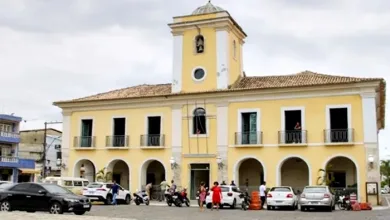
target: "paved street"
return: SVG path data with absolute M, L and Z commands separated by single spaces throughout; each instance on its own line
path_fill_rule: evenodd
M 226 209 L 218 211 L 214 211 L 206 210 L 201 214 L 197 208 L 192 208 L 182 207 L 182 208 L 162 206 L 137 206 L 133 205 L 108 206 L 98 205 L 94 206 L 92 211 L 87 216 L 107 216 L 119 218 L 132 218 L 140 220 L 181 220 L 183 219 L 190 220 L 194 219 L 211 220 L 221 219 L 226 220 L 252 220 L 256 219 L 267 220 L 275 219 L 282 220 L 289 220 L 293 219 L 300 220 L 311 220 L 334 219 L 345 220 L 390 219 L 390 210 L 372 211 L 362 211 L 358 212 L 348 211 L 335 211 L 331 213 L 325 212 L 310 212 L 290 211 L 268 211 L 264 210 L 260 211 L 250 211 L 232 210 Z

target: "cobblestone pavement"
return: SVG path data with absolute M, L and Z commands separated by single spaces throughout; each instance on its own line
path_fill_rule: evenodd
M 190 208 L 184 207 L 180 208 L 176 207 L 158 206 L 137 206 L 133 205 L 106 206 L 95 205 L 91 211 L 87 216 L 107 216 L 115 218 L 131 218 L 139 220 L 190 220 L 194 219 L 211 220 L 215 220 L 219 219 L 224 220 L 254 220 L 258 219 L 265 220 L 327 220 L 333 219 L 344 220 L 390 220 L 390 209 L 374 211 L 362 211 L 358 212 L 348 211 L 335 211 L 331 213 L 318 211 L 314 212 L 288 211 L 281 210 L 275 211 L 269 211 L 265 210 L 257 211 L 249 211 L 222 209 L 224 210 L 216 211 L 205 210 L 202 214 L 198 208 Z

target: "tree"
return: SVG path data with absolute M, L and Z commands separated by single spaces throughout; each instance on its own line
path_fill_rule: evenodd
M 334 181 L 334 177 L 331 175 L 330 174 L 331 172 L 330 171 L 332 167 L 330 164 L 326 166 L 325 169 L 319 169 L 318 172 L 319 175 L 317 179 L 317 185 L 323 185 L 330 186 Z
M 112 172 L 107 172 L 107 170 L 105 166 L 103 169 L 99 170 L 96 174 L 96 180 L 100 182 L 108 182 L 112 180 Z
M 381 163 L 380 168 L 380 172 L 381 176 L 384 176 L 388 185 L 390 186 L 390 160 L 382 160 Z

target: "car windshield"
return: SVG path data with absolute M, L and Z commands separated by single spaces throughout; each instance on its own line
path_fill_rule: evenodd
M 49 193 L 56 194 L 72 194 L 74 193 L 69 190 L 63 187 L 53 184 L 44 184 L 46 185 L 42 185 Z
M 304 189 L 304 193 L 326 193 L 326 188 L 324 187 L 308 187 Z
M 104 185 L 103 184 L 93 183 L 91 183 L 87 185 L 87 188 L 100 188 Z
M 2 183 L 0 186 L 0 190 L 5 190 L 9 188 L 15 184 L 12 183 Z
M 275 187 L 270 190 L 272 192 L 291 192 L 291 189 L 288 187 Z
M 229 190 L 230 192 L 229 187 L 221 187 L 221 192 L 229 192 Z

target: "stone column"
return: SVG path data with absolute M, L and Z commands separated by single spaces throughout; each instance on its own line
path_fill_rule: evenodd
M 365 162 L 366 174 L 366 178 L 368 182 L 378 182 L 378 187 L 379 195 L 380 197 L 380 189 L 381 184 L 380 173 L 380 164 L 378 144 L 378 137 L 377 118 L 376 95 L 375 91 L 368 91 L 361 94 L 362 101 L 363 119 L 364 140 L 364 144 L 366 151 L 366 158 Z M 368 159 L 370 156 L 374 157 L 374 162 L 372 168 L 370 165 Z M 366 183 L 362 182 L 358 184 L 360 184 L 360 188 L 364 189 Z
M 73 176 L 73 171 L 74 167 L 72 166 L 75 164 L 69 164 L 69 153 L 71 142 L 70 125 L 71 127 L 71 112 L 65 111 L 62 112 L 63 116 L 63 120 L 62 139 L 61 147 L 62 163 L 66 165 L 65 166 L 61 166 L 61 176 L 69 176 L 69 177 Z
M 228 103 L 217 103 L 217 118 L 216 116 L 217 122 L 217 156 L 221 157 L 222 158 L 223 166 L 218 172 L 218 180 L 219 182 L 224 181 L 228 183 L 229 182 L 228 177 L 228 139 L 229 138 L 228 133 Z
M 172 171 L 172 178 L 178 186 L 181 186 L 182 182 L 181 181 L 181 170 L 183 169 L 182 160 L 182 109 L 182 105 L 175 105 L 173 106 L 172 107 L 172 131 L 171 135 L 172 141 L 171 139 L 172 147 L 172 156 L 177 164 L 176 169 L 175 167 Z

